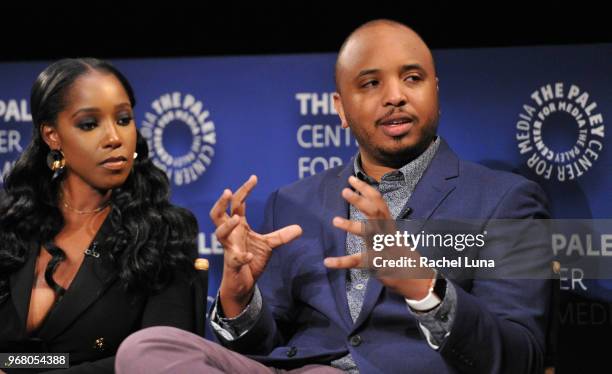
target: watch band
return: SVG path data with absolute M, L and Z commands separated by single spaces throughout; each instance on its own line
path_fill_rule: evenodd
M 422 312 L 430 310 L 438 306 L 441 302 L 445 294 L 446 288 L 446 280 L 442 277 L 438 279 L 438 273 L 435 269 L 431 269 L 435 272 L 428 294 L 422 299 L 418 300 L 414 300 L 405 298 L 406 303 L 408 304 L 410 308 L 416 311 Z
M 436 307 L 441 303 L 441 299 L 431 290 L 430 290 L 426 297 L 420 300 L 405 299 L 406 303 L 408 304 L 410 308 L 416 311 L 422 312 L 430 310 Z

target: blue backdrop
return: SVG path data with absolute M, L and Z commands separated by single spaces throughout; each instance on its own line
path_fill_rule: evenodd
M 262 221 L 264 201 L 275 188 L 347 161 L 358 150 L 348 130 L 342 130 L 332 105 L 334 53 L 309 55 L 119 60 L 113 61 L 132 83 L 137 97 L 136 116 L 139 127 L 149 142 L 155 162 L 166 170 L 172 182 L 173 201 L 195 212 L 200 224 L 199 252 L 211 262 L 209 294 L 213 295 L 218 287 L 222 262 L 222 249 L 214 238 L 208 211 L 224 188 L 236 189 L 251 174 L 257 174 L 260 182 L 248 202 L 248 218 L 255 228 Z M 612 45 L 584 46 L 540 47 L 434 51 L 440 82 L 441 112 L 440 133 L 461 157 L 500 169 L 513 170 L 539 182 L 549 194 L 554 218 L 611 218 L 612 156 L 609 150 L 610 138 L 605 132 L 606 122 L 612 115 Z M 32 125 L 28 100 L 30 86 L 38 74 L 49 62 L 0 64 L 0 170 L 3 176 L 29 142 Z M 606 298 L 609 292 L 606 281 L 591 281 L 586 292 L 593 297 Z

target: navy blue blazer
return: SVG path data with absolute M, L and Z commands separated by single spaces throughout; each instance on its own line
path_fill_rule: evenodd
M 344 165 L 296 182 L 273 193 L 267 203 L 263 232 L 269 232 L 291 224 L 299 224 L 303 229 L 303 235 L 295 241 L 274 250 L 266 269 L 258 282 L 263 298 L 262 312 L 255 325 L 244 335 L 233 341 L 228 341 L 217 335 L 219 343 L 268 365 L 288 368 L 314 363 L 327 363 L 350 352 L 362 373 L 451 373 L 460 372 L 483 373 L 540 373 L 543 366 L 545 331 L 548 313 L 551 282 L 547 280 L 522 280 L 450 279 L 457 291 L 456 315 L 449 335 L 437 351 L 429 346 L 402 297 L 388 290 L 375 277 L 370 277 L 361 314 L 354 324 L 351 318 L 346 297 L 346 270 L 331 270 L 323 267 L 323 258 L 330 256 L 341 256 L 345 254 L 346 233 L 333 227 L 331 223 L 334 216 L 348 217 L 349 207 L 340 194 L 353 170 L 353 163 Z M 539 186 L 517 175 L 491 170 L 476 164 L 460 160 L 443 140 L 434 158 L 417 185 L 407 205 L 411 208 L 409 218 L 422 220 L 470 218 L 487 220 L 498 218 L 547 218 L 546 199 Z M 546 248 L 535 248 L 542 252 L 542 258 L 546 257 Z

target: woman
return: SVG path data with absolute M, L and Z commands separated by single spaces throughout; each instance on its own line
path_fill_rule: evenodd
M 70 370 L 77 372 L 112 372 L 116 350 L 123 339 L 136 330 L 153 325 L 168 325 L 192 331 L 195 323 L 193 293 L 191 286 L 196 249 L 197 224 L 192 214 L 169 203 L 169 185 L 165 174 L 151 163 L 146 143 L 136 129 L 133 112 L 135 101 L 132 89 L 124 76 L 108 63 L 94 59 L 63 59 L 49 66 L 39 75 L 32 88 L 31 107 L 34 129 L 31 143 L 16 163 L 6 180 L 0 204 L 0 352 L 65 352 L 70 354 Z

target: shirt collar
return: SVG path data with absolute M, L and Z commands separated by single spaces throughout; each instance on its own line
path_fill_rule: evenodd
M 405 183 L 409 183 L 412 181 L 420 179 L 421 176 L 435 155 L 439 146 L 441 141 L 438 135 L 434 141 L 423 153 L 413 160 L 404 165 L 399 169 L 388 173 L 382 176 L 381 181 L 389 178 L 396 173 L 400 173 L 403 177 Z M 361 163 L 361 157 L 359 151 L 358 151 L 354 158 L 354 174 L 355 176 L 371 185 L 379 183 L 375 179 L 367 175 L 363 169 Z

